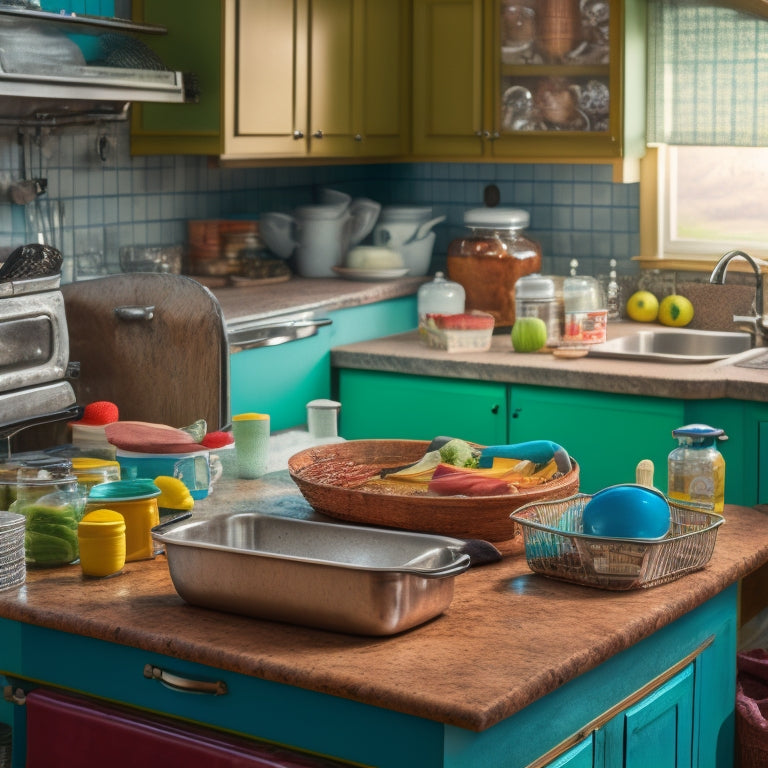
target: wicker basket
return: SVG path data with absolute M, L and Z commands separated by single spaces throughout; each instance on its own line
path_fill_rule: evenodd
M 355 477 L 370 478 L 377 475 L 381 469 L 400 466 L 420 460 L 429 445 L 428 441 L 404 440 L 356 440 L 306 449 L 289 458 L 289 470 L 292 478 L 306 499 L 315 510 L 345 521 L 465 538 L 480 538 L 496 543 L 520 539 L 520 529 L 510 520 L 510 513 L 522 505 L 536 500 L 566 497 L 578 492 L 579 468 L 575 461 L 572 470 L 561 477 L 511 495 L 489 496 L 428 496 L 425 489 L 410 495 L 373 491 L 369 488 L 352 487 L 350 479 Z
M 668 499 L 672 520 L 669 535 L 660 540 L 602 538 L 582 533 L 582 511 L 592 497 L 586 494 L 579 494 L 569 498 L 528 504 L 512 513 L 511 518 L 522 527 L 527 562 L 532 571 L 560 580 L 612 590 L 626 590 L 656 586 L 676 579 L 685 574 L 702 568 L 709 561 L 715 544 L 718 528 L 724 521 L 723 516 Z
M 26 578 L 25 552 L 24 545 L 25 519 L 23 515 L 4 511 L 0 511 L 0 590 L 8 589 L 24 583 Z

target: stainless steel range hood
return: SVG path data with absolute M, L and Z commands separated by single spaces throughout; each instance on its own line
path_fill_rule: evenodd
M 175 102 L 196 101 L 198 96 L 194 76 L 170 70 L 137 35 L 164 34 L 166 29 L 152 25 L 140 25 L 124 20 L 100 17 L 67 15 L 3 6 L 0 2 L 0 119 L 30 120 L 90 114 L 99 115 L 124 115 L 127 105 L 132 101 Z

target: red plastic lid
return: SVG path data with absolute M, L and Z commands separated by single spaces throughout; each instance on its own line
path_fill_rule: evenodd
M 91 426 L 100 426 L 112 423 L 117 422 L 119 418 L 118 408 L 114 403 L 107 401 L 95 401 L 85 406 L 82 418 L 77 421 L 69 422 L 72 424 Z

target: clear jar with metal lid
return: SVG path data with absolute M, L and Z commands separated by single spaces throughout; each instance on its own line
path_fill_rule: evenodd
M 536 273 L 521 277 L 517 282 L 515 288 L 516 318 L 536 317 L 542 320 L 547 327 L 547 346 L 554 347 L 558 345 L 560 338 L 561 319 L 560 304 L 557 297 L 556 282 L 554 278 Z
M 479 208 L 466 211 L 464 215 L 464 224 L 470 230 L 469 234 L 453 240 L 448 246 L 447 259 L 448 277 L 464 287 L 466 294 L 466 309 L 487 312 L 494 316 L 496 328 L 512 327 L 515 319 L 515 284 L 520 277 L 541 271 L 542 247 L 524 232 L 530 221 L 528 211 L 511 208 Z

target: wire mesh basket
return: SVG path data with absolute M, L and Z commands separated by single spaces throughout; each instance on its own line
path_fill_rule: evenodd
M 25 519 L 23 515 L 4 511 L 0 511 L 0 591 L 25 583 L 26 575 L 24 540 L 25 528 Z
M 589 586 L 618 591 L 652 587 L 675 580 L 683 575 L 704 567 L 711 557 L 715 544 L 718 527 L 726 520 L 720 515 L 669 498 L 671 525 L 667 536 L 659 540 L 604 538 L 583 533 L 582 514 L 592 495 L 578 494 L 561 500 L 534 502 L 521 507 L 509 516 L 522 528 L 527 563 L 532 570 L 553 578 Z

